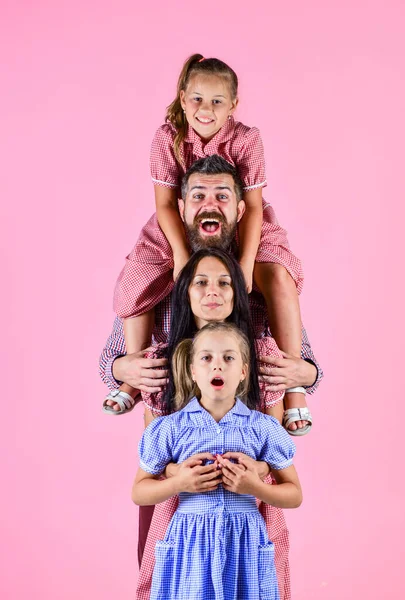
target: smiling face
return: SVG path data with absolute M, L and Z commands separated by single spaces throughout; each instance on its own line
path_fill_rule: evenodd
M 224 264 L 218 259 L 213 257 L 205 257 L 198 264 L 193 278 L 189 288 L 189 295 L 191 310 L 194 315 L 196 324 L 199 329 L 209 322 L 217 321 L 224 321 L 232 314 L 234 293 L 231 278 L 228 270 Z
M 185 200 L 179 200 L 179 208 L 181 217 L 185 224 L 191 246 L 194 251 L 207 247 L 215 247 L 228 248 L 234 236 L 237 222 L 242 218 L 245 210 L 245 204 L 243 200 L 237 201 L 233 177 L 228 174 L 210 175 L 193 173 L 188 180 L 188 186 Z
M 211 331 L 202 333 L 195 342 L 191 371 L 193 378 L 201 392 L 201 401 L 233 401 L 236 391 L 241 381 L 245 380 L 247 373 L 247 365 L 243 364 L 240 343 L 235 334 L 221 331 L 215 332 Z
M 237 98 L 232 98 L 230 85 L 226 77 L 215 75 L 203 74 L 199 73 L 191 77 L 185 90 L 180 91 L 180 101 L 188 123 L 204 141 L 209 141 L 221 128 L 225 123 L 229 116 L 233 114 L 238 102 Z

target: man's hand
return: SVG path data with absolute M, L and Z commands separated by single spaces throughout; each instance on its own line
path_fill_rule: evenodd
M 222 475 L 222 486 L 229 491 L 239 494 L 248 494 L 255 495 L 255 491 L 260 480 L 255 463 L 255 461 L 250 462 L 242 458 L 237 463 L 233 463 L 228 459 L 218 455 L 217 460 L 221 467 Z
M 116 359 L 113 364 L 113 376 L 117 381 L 121 381 L 139 390 L 150 393 L 156 393 L 162 390 L 168 381 L 168 370 L 161 368 L 167 366 L 167 358 L 154 359 L 150 358 L 145 358 L 145 353 L 154 350 L 150 347 L 139 352 L 123 356 Z
M 305 386 L 310 386 L 314 384 L 317 376 L 317 370 L 314 365 L 300 358 L 294 357 L 282 351 L 283 358 L 276 357 L 262 356 L 258 356 L 259 366 L 259 380 L 264 382 L 266 391 L 282 391 L 292 387 Z
M 216 490 L 221 480 L 222 474 L 218 467 L 218 462 L 212 454 L 208 453 L 200 453 L 189 458 L 180 464 L 174 477 L 176 480 L 176 487 L 178 492 L 201 493 Z M 213 464 L 202 466 L 203 460 L 214 460 Z
M 262 461 L 257 461 L 245 454 L 240 452 L 227 452 L 222 455 L 222 459 L 235 460 L 240 464 L 252 471 L 256 472 L 258 476 L 261 480 L 265 479 L 270 473 L 270 467 L 266 462 Z

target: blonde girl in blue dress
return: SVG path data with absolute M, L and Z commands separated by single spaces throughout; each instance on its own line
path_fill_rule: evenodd
M 248 409 L 241 399 L 246 397 L 248 390 L 250 355 L 248 339 L 231 323 L 210 323 L 198 331 L 194 339 L 181 342 L 175 351 L 172 368 L 176 389 L 175 401 L 178 412 L 154 420 L 145 431 L 139 444 L 140 466 L 133 486 L 132 497 L 135 504 L 146 505 L 159 503 L 179 494 L 179 506 L 168 527 L 165 538 L 156 545 L 156 561 L 150 600 L 280 600 L 274 563 L 274 546 L 268 538 L 264 521 L 257 508 L 256 499 L 281 508 L 293 508 L 301 505 L 302 497 L 298 476 L 292 463 L 295 447 L 287 433 L 273 417 Z M 261 481 L 250 459 L 268 462 L 279 485 L 269 486 Z M 158 479 L 170 462 L 183 463 L 176 475 L 168 479 Z M 189 458 L 201 452 L 208 453 L 207 463 Z M 238 463 L 229 459 L 238 452 Z

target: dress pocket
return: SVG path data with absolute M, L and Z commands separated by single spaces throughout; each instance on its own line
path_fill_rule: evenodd
M 150 600 L 166 600 L 172 597 L 176 597 L 175 593 L 171 596 L 172 589 L 174 582 L 175 562 L 177 543 L 162 541 L 157 541 L 155 548 L 155 564 L 152 581 Z
M 258 570 L 259 578 L 260 600 L 280 600 L 274 558 L 274 543 L 269 542 L 263 546 L 259 546 L 258 553 Z

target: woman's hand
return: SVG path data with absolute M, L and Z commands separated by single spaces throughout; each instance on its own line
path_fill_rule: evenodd
M 294 357 L 282 351 L 283 358 L 267 356 L 258 356 L 259 368 L 259 380 L 265 382 L 265 391 L 282 391 L 294 387 L 307 387 L 313 385 L 317 377 L 317 370 L 314 365 L 300 358 Z
M 168 381 L 168 370 L 160 367 L 166 367 L 168 363 L 166 358 L 155 359 L 149 358 L 145 358 L 146 353 L 153 350 L 153 346 L 132 354 L 129 354 L 116 358 L 113 364 L 113 375 L 116 380 L 126 383 L 139 390 L 150 393 L 156 393 L 162 390 Z
M 245 494 L 256 495 L 255 491 L 261 482 L 256 464 L 256 462 L 241 453 L 227 453 L 227 455 L 232 454 L 241 454 L 241 457 L 238 461 L 238 463 L 232 463 L 229 459 L 219 455 L 217 457 L 218 463 L 220 464 L 222 473 L 222 486 L 229 491 L 239 494 Z M 249 460 L 244 459 L 249 458 Z
M 177 471 L 173 478 L 176 479 L 176 486 L 178 493 L 182 492 L 197 493 L 212 491 L 217 489 L 219 483 L 221 483 L 221 472 L 218 468 L 218 463 L 215 457 L 209 453 L 199 453 L 189 458 L 177 466 Z M 214 460 L 213 464 L 202 466 L 203 460 Z
M 270 467 L 266 462 L 262 461 L 257 461 L 245 454 L 240 452 L 227 452 L 222 455 L 222 458 L 230 460 L 237 460 L 239 464 L 241 464 L 252 471 L 255 471 L 261 480 L 265 479 L 270 473 Z

